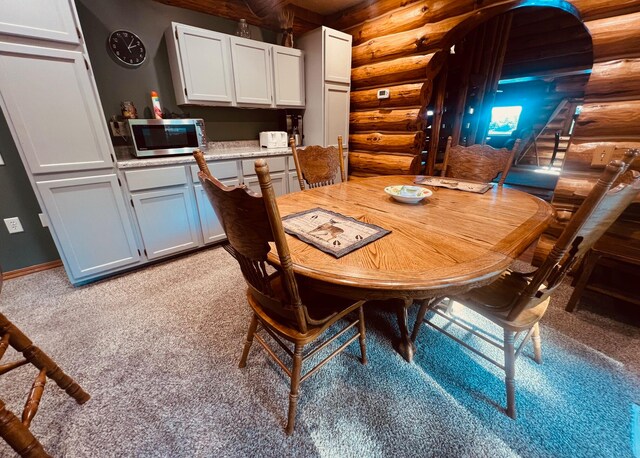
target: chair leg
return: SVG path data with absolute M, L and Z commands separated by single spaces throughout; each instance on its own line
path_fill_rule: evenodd
M 239 368 L 245 368 L 246 364 L 247 357 L 253 342 L 253 338 L 257 328 L 258 320 L 255 312 L 252 316 L 244 347 L 240 362 L 239 363 Z
M 516 419 L 515 392 L 515 354 L 514 337 L 515 333 L 504 329 L 504 351 L 505 381 L 507 401 L 507 415 L 513 419 Z
M 542 356 L 541 341 L 540 334 L 539 323 L 535 323 L 532 335 L 532 341 L 534 349 L 534 359 L 537 364 L 542 364 Z
M 295 422 L 296 413 L 299 395 L 299 388 L 301 376 L 302 362 L 302 355 L 303 345 L 299 344 L 295 344 L 293 360 L 293 366 L 291 374 L 291 386 L 289 398 L 289 405 L 286 432 L 289 436 L 293 433 Z
M 0 334 L 9 334 L 9 343 L 14 349 L 22 354 L 28 362 L 32 364 L 40 370 L 45 370 L 47 376 L 51 379 L 70 396 L 74 398 L 78 404 L 82 404 L 89 400 L 90 396 L 69 376 L 44 352 L 34 345 L 32 341 L 18 328 L 3 315 L 0 313 Z
M 51 458 L 40 443 L 25 425 L 10 411 L 6 407 L 4 402 L 0 400 L 0 435 L 22 458 Z
M 361 354 L 361 360 L 362 364 L 367 364 L 366 341 L 366 329 L 365 325 L 363 308 L 361 305 L 358 310 L 359 330 L 359 339 Z

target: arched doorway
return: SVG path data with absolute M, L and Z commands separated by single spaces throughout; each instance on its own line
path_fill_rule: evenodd
M 479 17 L 472 17 L 460 24 L 449 33 L 451 47 L 445 63 L 434 83 L 433 95 L 427 111 L 429 116 L 425 134 L 428 153 L 427 173 L 436 173 L 435 165 L 442 156 L 447 137 L 452 136 L 454 144 L 487 143 L 496 147 L 511 146 L 516 137 L 523 139 L 517 160 L 524 170 L 528 166 L 540 168 L 561 166 L 564 152 L 571 134 L 576 112 L 580 107 L 593 62 L 593 55 L 591 38 L 575 9 L 565 2 L 554 2 L 552 6 L 527 6 L 521 2 L 513 9 L 497 13 L 481 22 Z M 555 186 L 555 177 L 541 177 L 538 182 L 551 191 Z

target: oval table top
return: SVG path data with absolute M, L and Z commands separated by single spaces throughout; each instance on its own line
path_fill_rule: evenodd
M 288 234 L 287 238 L 295 273 L 314 284 L 319 283 L 336 294 L 359 299 L 423 298 L 461 291 L 489 283 L 508 267 L 546 228 L 554 213 L 553 208 L 541 199 L 517 190 L 495 187 L 483 194 L 427 186 L 434 194 L 417 204 L 403 204 L 394 200 L 383 191 L 386 186 L 393 185 L 413 184 L 415 176 L 382 176 L 353 181 L 284 195 L 276 199 L 282 216 L 318 207 L 389 229 L 391 233 L 338 259 Z M 277 257 L 273 248 L 268 258 L 277 263 Z

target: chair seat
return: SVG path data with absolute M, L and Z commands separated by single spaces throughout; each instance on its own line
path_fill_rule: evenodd
M 246 290 L 249 304 L 260 320 L 279 335 L 289 341 L 299 343 L 304 345 L 314 340 L 331 326 L 362 305 L 364 301 L 354 302 L 350 300 L 305 289 L 300 289 L 302 302 L 307 308 L 310 317 L 319 321 L 323 320 L 327 317 L 331 317 L 325 322 L 316 326 L 309 325 L 306 333 L 300 332 L 294 322 L 289 324 L 283 321 L 281 316 L 273 316 L 272 312 L 265 308 L 253 296 L 250 290 Z M 275 295 L 284 295 L 282 287 L 281 276 L 274 276 L 271 283 Z
M 459 302 L 506 329 L 517 332 L 528 329 L 542 318 L 548 306 L 550 297 L 533 307 L 527 308 L 514 320 L 507 319 L 515 297 L 528 285 L 528 279 L 523 275 L 508 269 L 494 282 L 486 286 L 474 289 L 467 293 L 452 297 L 454 301 Z

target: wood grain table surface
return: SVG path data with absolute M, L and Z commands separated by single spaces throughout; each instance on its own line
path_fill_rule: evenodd
M 554 216 L 553 208 L 541 199 L 520 191 L 498 187 L 481 194 L 428 186 L 434 195 L 417 204 L 406 204 L 395 201 L 383 191 L 386 186 L 413 184 L 414 176 L 380 176 L 285 195 L 276 199 L 282 216 L 318 207 L 392 230 L 390 234 L 338 259 L 292 236 L 287 235 L 295 273 L 310 287 L 337 295 L 357 299 L 399 300 L 398 315 L 401 332 L 400 352 L 410 361 L 414 350 L 407 329 L 407 307 L 417 300 L 427 300 L 465 291 L 489 283 L 496 278 L 533 242 L 539 237 Z M 269 260 L 278 263 L 273 247 Z

